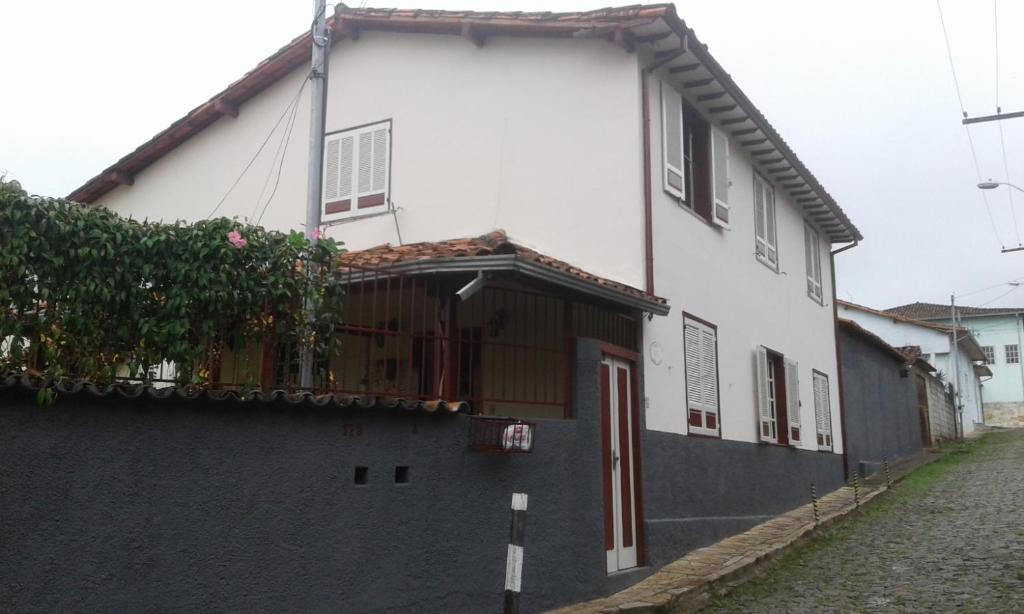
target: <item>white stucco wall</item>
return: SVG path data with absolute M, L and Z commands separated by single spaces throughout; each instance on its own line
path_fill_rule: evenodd
M 953 372 L 950 356 L 950 337 L 946 333 L 911 323 L 840 305 L 838 314 L 840 318 L 850 319 L 877 335 L 893 347 L 916 345 L 921 347 L 923 353 L 929 355 L 929 361 L 937 370 L 942 372 L 945 381 L 952 382 Z M 973 373 L 973 363 L 962 347 L 958 354 L 959 388 L 963 410 L 964 434 L 971 434 L 974 430 L 974 422 L 982 423 L 982 398 L 979 378 Z
M 775 189 L 779 272 L 770 269 L 755 258 L 753 164 L 734 140 L 731 144 L 730 231 L 714 227 L 681 206 L 661 189 L 661 125 L 659 75 L 649 78 L 652 151 L 655 291 L 671 301 L 672 314 L 645 323 L 645 390 L 648 397 L 647 428 L 686 434 L 683 322 L 684 312 L 717 325 L 718 343 L 721 436 L 725 439 L 758 442 L 755 364 L 756 349 L 760 344 L 799 362 L 802 438 L 802 448 L 816 449 L 811 370 L 821 371 L 829 376 L 834 452 L 842 452 L 829 251 L 827 240 L 820 241 L 824 305 L 807 296 L 805 256 L 804 221 L 797 207 L 780 187 Z M 652 362 L 650 348 L 654 341 L 662 345 L 662 364 Z
M 644 288 L 640 58 L 604 41 L 491 38 L 479 49 L 461 37 L 365 32 L 357 42 L 343 41 L 331 51 L 326 130 L 330 132 L 389 119 L 392 123 L 391 198 L 398 212 L 330 226 L 328 233 L 354 249 L 399 242 L 398 230 L 404 243 L 472 236 L 502 227 L 517 241 L 601 275 Z M 670 299 L 672 315 L 645 322 L 645 377 L 648 429 L 687 433 L 683 360 L 683 312 L 702 318 L 718 326 L 722 436 L 726 439 L 757 442 L 754 353 L 761 344 L 799 362 L 804 448 L 816 450 L 811 369 L 829 375 L 834 452 L 842 452 L 828 245 L 821 241 L 824 306 L 806 296 L 803 217 L 781 189 L 775 189 L 780 270 L 772 271 L 754 258 L 753 166 L 736 143 L 732 143 L 732 230 L 713 228 L 669 199 L 661 190 L 661 131 L 657 82 L 652 77 L 650 93 L 656 294 Z M 298 70 L 241 107 L 239 118 L 223 118 L 136 176 L 134 186 L 117 188 L 100 200 L 109 207 L 138 218 L 198 220 L 206 216 L 231 185 L 301 86 L 306 70 Z M 277 229 L 302 228 L 304 218 L 308 92 L 303 92 L 276 194 L 261 223 Z M 276 135 L 217 213 L 248 218 L 264 206 L 258 197 L 273 166 Z M 663 361 L 656 366 L 650 359 L 650 343 L 662 345 Z
M 354 250 L 399 241 L 396 220 L 404 243 L 475 236 L 501 227 L 519 242 L 618 281 L 642 287 L 642 197 L 637 66 L 635 56 L 603 41 L 489 37 L 483 49 L 458 36 L 364 32 L 357 42 L 343 41 L 334 47 L 330 60 L 326 131 L 331 132 L 388 119 L 392 120 L 391 200 L 398 208 L 397 216 L 382 215 L 329 227 L 328 233 Z M 135 185 L 117 189 L 101 198 L 102 204 L 137 217 L 196 220 L 205 217 L 233 182 L 299 88 L 305 68 L 289 76 L 241 107 L 239 118 L 223 118 L 136 176 Z M 309 91 L 301 98 L 276 198 L 262 220 L 266 227 L 300 230 L 304 224 Z M 250 216 L 271 166 L 270 161 L 278 140 L 274 138 L 217 214 Z

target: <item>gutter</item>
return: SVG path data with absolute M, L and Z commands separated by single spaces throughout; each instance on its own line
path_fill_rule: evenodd
M 647 299 L 583 280 L 577 277 L 534 262 L 519 260 L 515 254 L 495 255 L 436 259 L 396 264 L 388 267 L 387 272 L 396 274 L 481 273 L 498 271 L 507 272 L 515 272 L 571 290 L 637 309 L 655 315 L 667 315 L 670 310 L 669 304 Z M 378 279 L 382 276 L 380 272 L 369 272 L 362 274 L 355 272 L 350 276 L 345 277 L 347 283 L 361 282 L 365 279 Z
M 849 477 L 849 455 L 848 450 L 844 387 L 842 363 L 839 342 L 839 325 L 837 297 L 837 289 L 835 269 L 835 256 L 858 245 L 859 239 L 847 245 L 830 252 L 830 272 L 831 278 L 834 333 L 834 342 L 837 372 L 837 382 L 839 393 L 838 403 L 840 418 L 840 429 L 843 446 L 842 459 L 844 480 Z

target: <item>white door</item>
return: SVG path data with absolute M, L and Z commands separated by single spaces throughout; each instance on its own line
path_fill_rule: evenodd
M 601 362 L 603 459 L 605 542 L 608 573 L 637 567 L 637 525 L 639 521 L 637 517 L 634 438 L 633 409 L 633 380 L 630 362 L 606 356 Z

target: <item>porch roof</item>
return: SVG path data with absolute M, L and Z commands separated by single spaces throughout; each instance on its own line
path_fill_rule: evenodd
M 344 253 L 338 260 L 338 270 L 362 269 L 415 274 L 457 272 L 480 273 L 504 271 L 517 273 L 657 315 L 667 315 L 670 309 L 667 300 L 636 288 L 589 272 L 564 261 L 546 255 L 511 241 L 503 230 L 496 230 L 482 236 L 433 242 L 425 242 L 395 246 L 387 244 L 363 250 Z

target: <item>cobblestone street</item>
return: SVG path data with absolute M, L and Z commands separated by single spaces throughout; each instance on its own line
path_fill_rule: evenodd
M 1024 612 L 1024 430 L 993 433 L 972 445 L 970 453 L 952 456 L 920 470 L 888 495 L 874 502 L 862 516 L 844 524 L 781 562 L 780 566 L 714 603 L 707 612 Z

